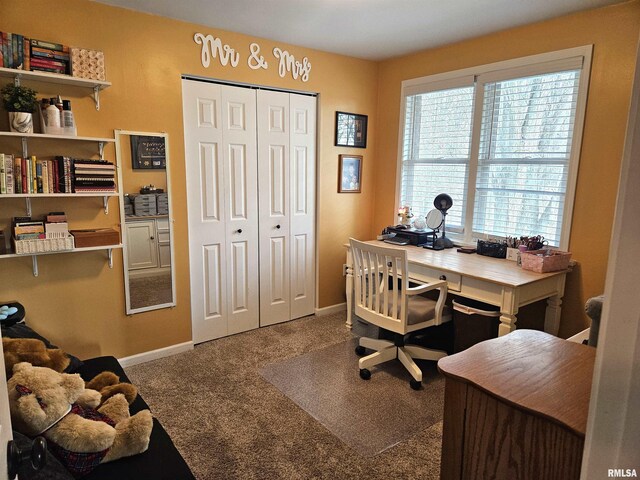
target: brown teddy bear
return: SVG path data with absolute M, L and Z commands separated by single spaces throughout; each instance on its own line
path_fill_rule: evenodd
M 63 350 L 47 348 L 44 342 L 38 339 L 22 338 L 8 338 L 2 337 L 5 365 L 7 377 L 11 375 L 14 365 L 21 362 L 27 362 L 35 366 L 47 367 L 61 373 L 68 367 L 70 362 L 69 358 Z M 99 374 L 87 384 L 86 388 L 97 390 L 102 395 L 101 403 L 118 393 L 122 393 L 130 404 L 135 400 L 138 390 L 133 384 L 121 382 L 116 374 L 107 371 Z
M 96 410 L 102 397 L 99 392 L 85 388 L 85 383 L 78 374 L 62 374 L 46 367 L 36 367 L 24 362 L 14 365 L 13 376 L 8 380 L 9 402 L 13 426 L 20 432 L 31 437 L 40 435 L 46 438 L 50 449 L 75 476 L 83 476 L 100 464 L 147 451 L 153 423 L 151 413 L 146 409 L 133 416 L 129 415 L 128 402 L 122 393 L 108 399 Z
M 28 362 L 36 366 L 42 366 L 50 368 L 58 372 L 62 372 L 70 365 L 70 360 L 66 354 L 60 349 L 48 349 L 44 343 L 40 339 L 26 338 L 9 338 L 3 337 L 2 340 L 7 378 L 10 376 L 14 365 L 21 362 Z

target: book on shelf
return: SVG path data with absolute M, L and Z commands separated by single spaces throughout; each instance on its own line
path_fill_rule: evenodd
M 46 222 L 49 223 L 61 223 L 61 222 L 65 223 L 67 222 L 67 218 L 65 213 L 63 212 L 49 212 L 45 218 Z
M 31 57 L 34 58 L 50 59 L 68 62 L 70 58 L 69 53 L 65 53 L 55 50 L 36 47 L 31 47 Z
M 15 194 L 14 162 L 13 155 L 5 154 L 4 157 L 5 170 L 6 180 L 6 194 Z
M 6 176 L 4 162 L 4 154 L 2 154 L 0 158 L 0 194 L 6 194 Z
M 69 52 L 69 47 L 64 45 L 51 42 L 34 39 L 31 39 L 31 44 L 32 48 L 35 47 L 67 53 Z
M 15 156 L 14 161 L 14 173 L 15 193 L 19 194 L 23 193 L 22 188 L 22 161 L 21 157 Z

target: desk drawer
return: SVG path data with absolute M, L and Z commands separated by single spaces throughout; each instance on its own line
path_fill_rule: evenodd
M 410 277 L 425 282 L 432 282 L 440 280 L 443 275 L 447 281 L 449 291 L 460 292 L 462 283 L 461 275 L 452 272 L 442 271 L 424 266 L 421 265 L 411 264 L 409 268 L 410 270 Z

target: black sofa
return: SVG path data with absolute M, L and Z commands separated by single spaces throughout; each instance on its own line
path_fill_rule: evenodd
M 142 479 L 165 480 L 196 480 L 188 466 L 174 445 L 171 439 L 158 420 L 153 418 L 153 427 L 148 450 L 144 453 L 100 465 L 88 475 L 80 477 L 84 480 L 138 480 Z M 111 356 L 98 357 L 82 361 L 70 355 L 72 361 L 66 373 L 79 373 L 86 383 L 102 371 L 110 371 L 119 376 L 121 381 L 131 383 L 117 359 Z M 35 472 L 26 464 L 20 469 L 19 476 L 20 480 L 70 480 L 74 478 L 57 460 L 53 455 L 49 454 L 47 464 L 43 470 Z M 56 348 L 48 340 L 33 331 L 22 322 L 10 326 L 2 324 L 2 336 L 17 338 L 40 338 L 50 348 Z M 130 407 L 131 415 L 141 410 L 150 408 L 139 394 Z M 30 446 L 31 440 L 14 431 L 14 439 L 20 447 Z

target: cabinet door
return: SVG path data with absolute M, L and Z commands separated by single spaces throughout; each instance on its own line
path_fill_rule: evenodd
M 127 247 L 128 265 L 129 270 L 136 270 L 148 268 L 156 268 L 158 265 L 157 247 L 155 229 L 155 220 L 145 220 L 141 221 L 126 222 Z
M 290 165 L 290 232 L 291 244 L 290 253 L 291 275 L 291 319 L 313 314 L 315 307 L 315 232 L 316 140 L 316 98 L 304 95 L 290 94 Z
M 169 219 L 167 218 L 158 218 L 156 221 L 156 226 L 159 262 L 159 267 L 170 267 L 171 263 L 170 234 Z
M 289 113 L 289 93 L 259 90 L 257 94 L 258 130 L 259 213 L 260 245 L 260 325 L 265 326 L 290 320 L 290 197 L 289 192 L 290 188 Z

